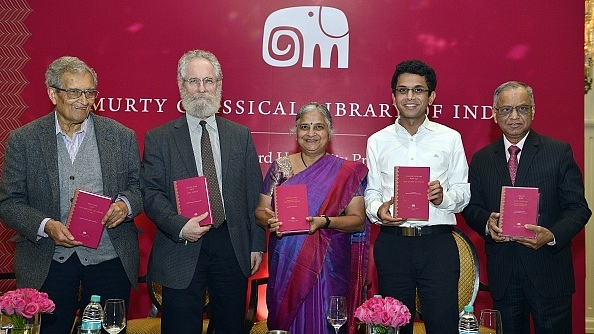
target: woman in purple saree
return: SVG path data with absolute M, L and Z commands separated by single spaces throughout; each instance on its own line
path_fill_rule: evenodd
M 325 106 L 315 103 L 311 103 L 302 107 L 297 115 L 296 126 L 297 139 L 302 152 L 280 158 L 273 163 L 265 178 L 256 217 L 259 224 L 271 231 L 268 256 L 269 276 L 267 290 L 268 328 L 287 330 L 295 334 L 335 333 L 326 318 L 326 309 L 330 295 L 347 296 L 348 325 L 343 326 L 342 333 L 356 333 L 356 324 L 353 318 L 355 308 L 361 303 L 362 291 L 365 279 L 369 234 L 366 228 L 363 196 L 366 184 L 367 167 L 358 162 L 350 162 L 325 153 L 332 130 L 331 116 Z M 283 184 L 307 184 L 309 213 L 305 214 L 310 224 L 309 233 L 283 235 L 277 231 L 280 225 L 273 211 L 272 199 L 274 187 Z

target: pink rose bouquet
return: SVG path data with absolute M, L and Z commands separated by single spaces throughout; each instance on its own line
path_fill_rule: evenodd
M 408 308 L 403 303 L 396 299 L 391 297 L 382 298 L 377 296 L 367 300 L 355 310 L 355 317 L 366 324 L 374 326 L 382 332 L 387 333 L 388 327 L 400 327 L 410 322 L 411 314 Z
M 24 328 L 27 321 L 26 319 L 30 319 L 41 313 L 50 313 L 55 310 L 55 306 L 52 300 L 50 300 L 47 294 L 32 288 L 21 288 L 7 292 L 0 296 L 0 311 L 5 315 L 9 317 L 13 325 L 13 328 Z

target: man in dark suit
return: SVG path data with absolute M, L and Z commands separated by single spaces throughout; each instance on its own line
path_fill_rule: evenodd
M 156 128 L 146 133 L 141 174 L 146 214 L 157 226 L 149 267 L 149 272 L 155 281 L 163 285 L 162 333 L 201 333 L 204 295 L 207 286 L 209 293 L 216 333 L 241 333 L 245 314 L 245 300 L 247 288 L 247 278 L 259 269 L 265 249 L 265 231 L 256 224 L 253 213 L 257 204 L 262 176 L 255 147 L 248 128 L 214 115 L 221 106 L 222 84 L 222 74 L 219 62 L 212 53 L 200 50 L 192 50 L 183 55 L 178 63 L 178 85 L 186 115 Z M 206 174 L 213 208 L 213 219 L 216 225 L 201 227 L 199 223 L 208 213 L 195 217 L 185 217 L 177 214 L 174 181 Z M 202 166 L 208 160 L 202 150 L 211 147 L 216 173 L 212 178 L 208 177 L 208 169 Z M 217 218 L 214 201 L 221 195 L 224 212 Z M 211 145 L 201 145 L 202 135 L 208 135 Z
M 41 316 L 43 334 L 54 333 L 61 334 L 70 332 L 79 303 L 79 285 L 81 289 L 81 308 L 85 307 L 92 294 L 100 295 L 102 299 L 123 298 L 128 306 L 131 285 L 137 286 L 139 261 L 138 236 L 139 232 L 132 219 L 143 210 L 139 181 L 140 159 L 136 137 L 134 132 L 113 120 L 90 113 L 97 94 L 97 77 L 95 72 L 76 57 L 61 57 L 50 64 L 46 72 L 47 93 L 55 108 L 53 112 L 13 131 L 8 139 L 0 189 L 0 217 L 6 225 L 17 232 L 14 265 L 18 286 L 36 288 L 47 293 L 56 305 L 55 313 Z M 105 227 L 98 249 L 83 247 L 65 225 L 74 193 L 77 188 L 110 196 L 115 199 L 102 221 Z
M 575 161 L 569 144 L 538 134 L 530 128 L 535 112 L 533 92 L 532 88 L 523 83 L 511 81 L 503 84 L 494 91 L 493 118 L 503 131 L 502 137 L 474 154 L 469 168 L 469 179 L 471 187 L 471 201 L 461 214 L 469 225 L 485 239 L 489 285 L 495 308 L 501 310 L 503 326 L 506 334 L 530 333 L 529 314 L 533 317 L 536 333 L 572 333 L 571 300 L 575 287 L 571 249 L 571 239 L 583 229 L 591 214 L 584 196 L 584 188 L 581 171 Z M 500 215 L 499 209 L 502 186 L 513 186 L 520 187 L 538 187 L 540 195 L 538 223 L 524 225 L 526 229 L 536 232 L 536 238 L 504 237 L 498 224 Z M 513 145 L 519 148 L 517 169 L 515 180 L 508 167 Z

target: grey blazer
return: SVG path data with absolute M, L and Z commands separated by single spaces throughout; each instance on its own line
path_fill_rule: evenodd
M 195 159 L 185 115 L 149 131 L 145 137 L 143 160 L 141 175 L 142 189 L 145 200 L 145 213 L 157 226 L 150 262 L 149 270 L 155 281 L 170 288 L 181 289 L 188 287 L 194 273 L 200 252 L 202 240 L 185 245 L 184 241 L 179 239 L 180 231 L 188 219 L 177 214 L 173 184 L 174 180 L 198 176 Z M 254 144 L 248 128 L 220 117 L 216 117 L 221 151 L 222 173 L 222 190 L 229 232 L 234 251 L 244 275 L 249 278 L 251 271 L 251 252 L 266 250 L 265 231 L 256 224 L 254 214 L 262 181 L 262 174 Z
M 18 285 L 40 289 L 48 274 L 54 251 L 55 244 L 51 238 L 37 238 L 38 227 L 44 218 L 60 219 L 60 197 L 58 161 L 55 126 L 55 111 L 13 131 L 8 138 L 0 188 L 0 217 L 6 225 L 17 232 L 14 265 Z M 143 210 L 139 181 L 140 159 L 137 140 L 134 132 L 113 120 L 90 113 L 94 124 L 101 163 L 103 186 L 103 193 L 115 198 L 119 195 L 125 196 L 131 205 L 133 218 Z M 135 226 L 132 218 L 107 231 L 132 285 L 137 287 L 139 262 L 138 234 L 142 232 Z

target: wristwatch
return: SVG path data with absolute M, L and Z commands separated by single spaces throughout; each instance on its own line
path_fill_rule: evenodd
M 331 222 L 331 220 L 326 215 L 322 215 L 320 216 L 326 219 L 326 220 L 325 224 L 320 228 L 326 229 L 330 227 L 329 226 Z

